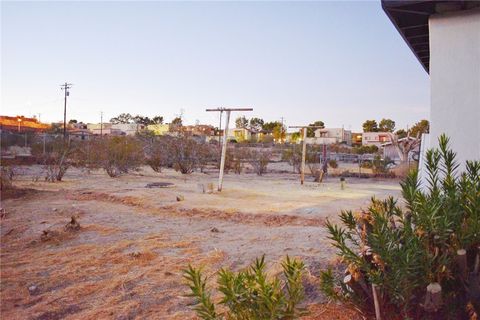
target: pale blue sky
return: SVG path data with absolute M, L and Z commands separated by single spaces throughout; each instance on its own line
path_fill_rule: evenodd
M 186 122 L 192 124 L 196 121 L 217 125 L 218 115 L 204 112 L 206 107 L 231 106 L 251 106 L 255 110 L 246 117 L 256 116 L 273 121 L 284 117 L 288 125 L 299 125 L 322 119 L 327 126 L 360 129 L 364 119 L 388 117 L 397 121 L 397 127 L 404 127 L 429 116 L 429 81 L 428 76 L 381 9 L 380 1 L 368 2 L 1 2 L 1 114 L 29 116 L 40 113 L 42 121 L 57 121 L 63 118 L 63 99 L 59 85 L 65 81 L 73 83 L 67 117 L 90 122 L 99 122 L 101 110 L 107 120 L 122 112 L 152 116 L 163 115 L 168 122 L 183 109 Z

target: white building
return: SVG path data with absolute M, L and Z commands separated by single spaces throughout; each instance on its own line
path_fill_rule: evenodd
M 430 134 L 422 137 L 422 155 L 427 148 L 437 146 L 438 137 L 444 132 L 450 139 L 452 149 L 457 153 L 457 159 L 463 169 L 466 160 L 480 160 L 480 1 L 419 1 L 407 2 L 382 0 L 382 7 L 424 68 L 430 74 L 431 92 L 430 125 Z M 420 157 L 420 171 L 424 171 L 423 157 Z
M 146 127 L 145 125 L 133 123 L 123 123 L 119 124 L 112 124 L 111 127 L 112 129 L 116 129 L 122 131 L 123 134 L 128 135 L 134 135 L 139 132 L 145 129 Z
M 390 142 L 390 139 L 389 132 L 364 132 L 362 135 L 362 145 L 367 146 L 374 145 L 380 148 L 384 143 Z
M 317 144 L 327 144 L 344 143 L 348 145 L 352 145 L 352 132 L 343 128 L 325 128 L 321 129 L 315 129 L 315 139 L 317 142 Z

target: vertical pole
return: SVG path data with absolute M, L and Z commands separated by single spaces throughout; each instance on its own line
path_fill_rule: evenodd
M 68 87 L 67 83 L 65 83 L 64 88 L 64 126 L 63 130 L 64 140 L 66 137 L 66 113 L 67 97 L 67 93 Z
M 372 290 L 374 302 L 374 306 L 375 312 L 376 320 L 380 320 L 382 319 L 381 314 L 381 308 L 379 298 L 378 296 L 379 294 L 378 286 L 374 284 L 372 284 Z
M 283 143 L 284 129 L 283 123 L 284 121 L 284 117 L 281 117 L 281 126 L 280 139 L 280 143 L 284 144 Z
M 306 151 L 306 142 L 307 132 L 307 128 L 303 128 L 303 137 L 302 154 L 301 173 L 301 185 L 305 184 L 304 183 L 305 173 L 305 169 Z
M 222 117 L 223 111 L 220 111 L 219 120 L 219 137 L 218 144 L 220 147 L 221 143 L 221 131 Z
M 223 177 L 224 170 L 225 160 L 227 145 L 227 139 L 229 124 L 230 115 L 231 111 L 227 109 L 226 114 L 226 121 L 224 133 L 223 138 L 223 142 L 221 158 L 220 168 L 218 186 L 218 192 L 222 191 Z

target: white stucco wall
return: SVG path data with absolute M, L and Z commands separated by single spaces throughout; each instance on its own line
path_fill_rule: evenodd
M 457 160 L 463 165 L 466 160 L 480 159 L 480 10 L 475 9 L 451 14 L 439 14 L 431 16 L 429 21 L 430 39 L 430 68 L 431 88 L 430 141 L 426 143 L 433 147 L 437 146 L 437 139 L 440 134 L 445 133 L 450 137 L 451 145 L 458 155 Z

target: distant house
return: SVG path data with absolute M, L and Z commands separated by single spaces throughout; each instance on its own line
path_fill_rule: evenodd
M 238 142 L 247 141 L 251 141 L 252 137 L 252 135 L 255 136 L 255 132 L 248 128 L 234 128 L 228 130 L 228 134 L 227 136 L 228 140 L 234 140 Z
M 384 158 L 388 157 L 390 159 L 396 162 L 400 161 L 400 157 L 395 146 L 390 142 L 388 142 L 381 145 L 383 149 L 383 154 Z M 409 161 L 418 160 L 418 158 L 420 150 L 420 144 L 418 147 L 413 150 L 412 149 L 409 153 L 408 158 Z M 404 138 L 398 139 L 398 143 L 401 145 L 405 143 L 407 139 L 412 140 L 417 140 L 414 138 L 410 137 L 406 137 Z
M 238 142 L 246 141 L 257 142 L 261 142 L 266 140 L 264 139 L 271 139 L 273 142 L 273 133 L 269 131 L 265 130 L 260 130 L 256 131 L 249 128 L 235 128 L 233 129 L 229 129 L 227 137 L 230 140 L 234 140 Z
M 111 129 L 115 129 L 119 130 L 125 135 L 134 135 L 142 131 L 146 128 L 146 126 L 142 124 L 130 123 L 120 123 L 118 124 L 113 124 L 111 125 Z
M 74 128 L 76 129 L 72 129 L 68 130 L 68 135 L 71 140 L 88 140 L 92 134 L 89 130 L 85 128 L 78 129 Z
M 199 137 L 204 136 L 212 136 L 215 134 L 215 130 L 213 126 L 209 125 L 202 125 L 198 124 L 200 125 L 196 125 L 184 126 L 180 127 L 180 131 L 184 134 L 190 136 L 195 136 Z
M 352 145 L 357 146 L 361 146 L 362 144 L 363 133 L 360 133 L 352 132 Z
M 164 135 L 168 133 L 169 131 L 169 124 L 149 124 L 151 125 L 147 125 L 147 130 L 151 131 L 155 135 Z
M 324 128 L 315 130 L 315 140 L 317 144 L 329 144 L 344 143 L 348 145 L 352 145 L 352 132 L 343 128 Z
M 113 129 L 111 123 L 95 124 L 90 123 L 88 124 L 87 125 L 87 129 L 91 134 L 96 135 L 100 135 L 107 136 L 111 135 L 118 136 L 122 135 L 124 133 L 119 129 Z
M 362 145 L 367 146 L 374 145 L 378 147 L 382 147 L 380 146 L 385 143 L 390 142 L 389 132 L 364 132 L 362 135 Z
M 51 128 L 51 125 L 42 123 L 35 118 L 29 118 L 22 116 L 10 117 L 12 116 L 0 116 L 0 129 L 5 131 L 18 132 L 43 132 Z

